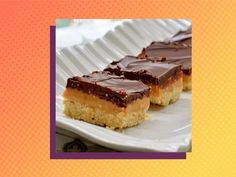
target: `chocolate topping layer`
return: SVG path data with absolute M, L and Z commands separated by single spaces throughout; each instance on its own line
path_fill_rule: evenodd
M 171 38 L 168 40 L 164 42 L 176 42 L 183 43 L 187 45 L 190 45 L 191 47 L 192 43 L 192 29 L 191 26 L 188 30 L 184 31 L 180 31 Z
M 124 75 L 126 78 L 134 80 L 140 80 L 144 83 L 149 84 L 162 84 L 166 82 L 171 76 L 175 76 L 177 73 L 181 71 L 181 69 L 180 65 L 169 64 L 165 63 L 157 62 L 150 61 L 152 60 L 139 59 L 136 57 L 131 56 L 127 56 L 118 61 L 115 61 L 108 65 L 108 67 L 104 71 L 108 71 L 117 75 Z
M 181 32 L 177 34 L 168 41 L 162 42 L 152 42 L 148 47 L 144 48 L 142 52 L 139 56 L 141 58 L 145 59 L 149 59 L 153 61 L 168 63 L 177 64 L 177 65 L 181 65 L 182 70 L 185 74 L 190 75 L 192 70 L 192 41 L 192 36 L 191 31 L 183 32 Z
M 67 81 L 67 88 L 72 88 L 77 89 L 86 93 L 95 95 L 102 99 L 108 100 L 121 107 L 127 107 L 127 105 L 133 101 L 139 99 L 137 98 L 142 98 L 145 96 L 149 96 L 150 92 L 150 90 L 146 85 L 141 82 L 132 80 L 129 80 L 122 76 L 111 75 L 109 72 L 102 71 L 100 72 L 96 71 L 88 75 L 85 75 L 81 77 L 78 76 L 70 78 Z

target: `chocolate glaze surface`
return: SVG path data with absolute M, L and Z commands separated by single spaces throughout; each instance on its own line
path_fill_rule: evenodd
M 123 76 L 118 76 L 110 74 L 109 72 L 101 71 L 100 72 L 96 71 L 88 75 L 85 75 L 81 77 L 77 76 L 68 79 L 67 82 L 67 86 L 65 87 L 70 88 L 77 89 L 86 93 L 95 95 L 102 99 L 108 100 L 121 107 L 127 107 L 127 105 L 133 101 L 139 99 L 137 98 L 142 98 L 145 96 L 149 96 L 150 92 L 150 90 L 146 85 L 141 82 L 127 79 Z
M 144 48 L 142 52 L 139 56 L 141 58 L 145 59 L 149 59 L 153 61 L 168 63 L 176 64 L 181 66 L 183 73 L 190 75 L 192 71 L 192 36 L 191 29 L 187 30 L 189 31 L 180 32 L 171 38 L 163 42 L 152 42 L 148 47 Z
M 192 27 L 191 27 L 185 31 L 180 31 L 171 38 L 168 40 L 167 38 L 166 42 L 176 42 L 183 43 L 187 45 L 190 45 L 191 47 L 192 43 Z
M 180 65 L 171 64 L 151 61 L 152 60 L 139 59 L 136 57 L 131 56 L 127 56 L 118 61 L 115 61 L 108 65 L 105 71 L 108 71 L 117 75 L 124 75 L 126 78 L 134 80 L 140 80 L 144 83 L 149 84 L 162 84 L 166 82 L 171 76 L 175 76 L 177 73 L 181 71 L 181 69 Z

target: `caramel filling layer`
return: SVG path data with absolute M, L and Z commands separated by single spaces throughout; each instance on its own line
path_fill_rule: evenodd
M 162 105 L 164 106 L 174 102 L 179 98 L 181 92 L 183 87 L 183 83 L 182 72 L 181 72 L 174 76 L 173 76 L 166 81 L 165 84 L 161 85 L 157 85 L 151 84 L 149 85 L 151 89 L 150 95 L 151 101 L 151 103 Z
M 142 110 L 146 110 L 149 108 L 150 102 L 150 98 L 146 96 L 145 95 L 142 99 L 138 99 L 132 102 L 126 107 L 120 107 L 113 103 L 106 100 L 101 99 L 98 97 L 92 94 L 88 94 L 76 89 L 67 88 L 64 92 L 63 96 L 64 96 L 65 101 L 78 102 L 83 105 L 86 105 L 93 108 L 99 108 L 105 111 L 105 112 L 115 114 L 121 112 L 128 113 Z
M 187 91 L 192 89 L 192 75 L 188 75 L 184 74 L 183 77 L 183 90 L 186 91 Z

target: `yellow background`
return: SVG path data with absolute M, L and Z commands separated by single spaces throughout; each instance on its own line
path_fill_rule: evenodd
M 158 0 L 154 1 L 146 0 L 127 1 L 103 0 L 70 0 L 66 1 L 30 1 L 0 2 L 0 95 L 0 176 L 6 177 L 15 176 L 63 176 L 67 177 L 80 176 L 114 176 L 179 177 L 224 177 L 236 177 L 236 137 L 236 118 L 235 114 L 236 106 L 236 41 L 235 28 L 236 10 L 235 1 L 219 0 L 210 1 L 204 0 Z M 56 18 L 191 18 L 193 25 L 193 146 L 192 153 L 187 154 L 187 160 L 50 160 L 49 155 L 49 26 L 55 24 Z

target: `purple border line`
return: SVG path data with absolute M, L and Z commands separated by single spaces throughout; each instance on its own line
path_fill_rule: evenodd
M 55 26 L 50 26 L 50 159 L 186 159 L 186 152 L 172 152 L 174 153 L 168 152 L 114 152 L 56 152 L 56 117 L 55 113 L 56 113 L 55 107 L 56 99 L 56 91 L 55 87 L 56 83 L 56 76 L 55 78 L 56 72 L 56 57 L 55 52 L 56 54 L 55 39 L 56 41 L 55 34 L 56 36 L 55 30 Z
M 55 87 L 56 81 L 55 75 L 56 73 L 56 62 L 55 64 L 56 59 L 55 52 L 56 54 L 55 41 L 55 26 L 50 26 L 50 158 L 52 159 L 56 157 L 56 118 L 55 114 L 56 110 L 55 111 L 56 93 Z

